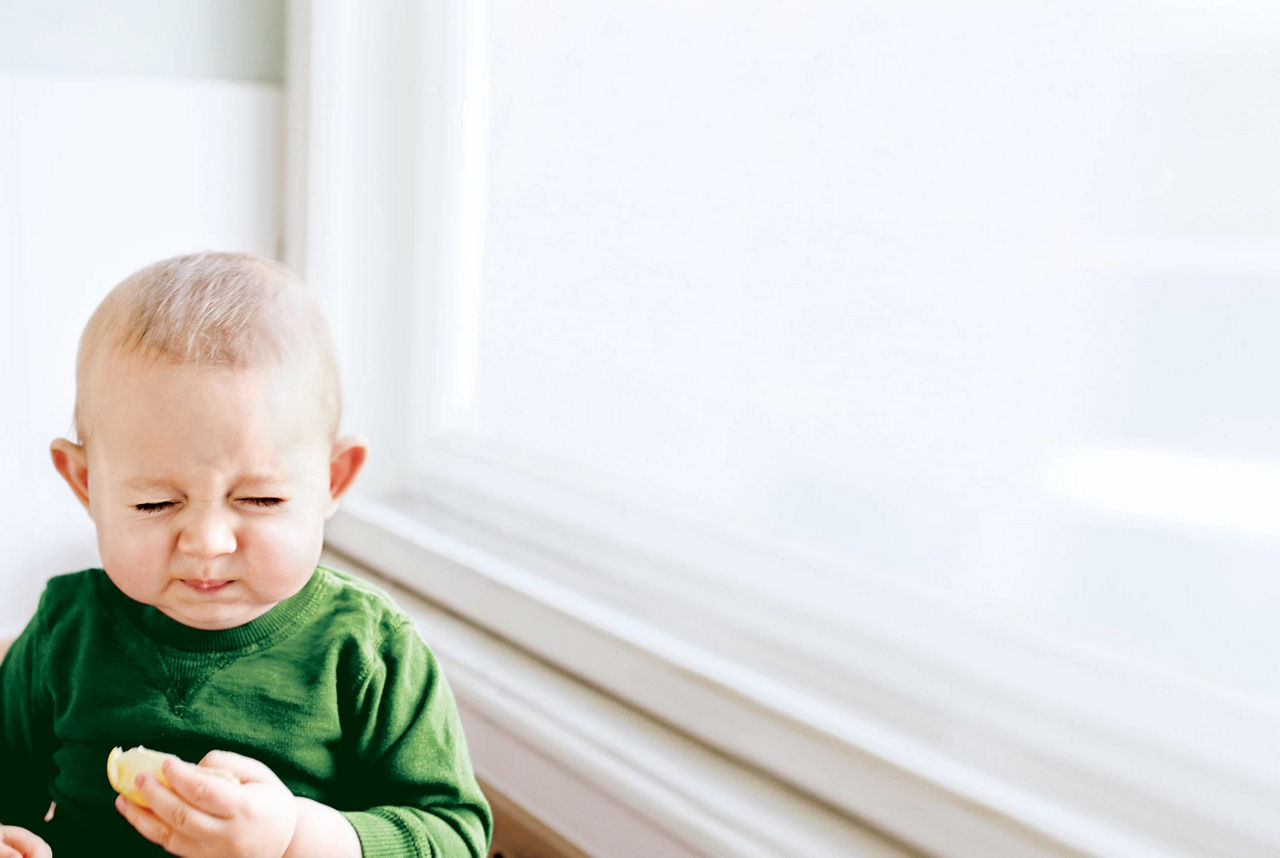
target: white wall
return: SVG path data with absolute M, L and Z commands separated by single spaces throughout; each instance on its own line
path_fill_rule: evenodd
M 113 0 L 108 4 L 93 0 L 0 0 L 0 67 L 14 68 L 211 78 L 279 83 L 282 79 L 284 46 L 284 0 Z
M 168 12 L 165 4 L 135 1 L 112 6 L 130 26 L 110 25 L 87 4 L 66 1 L 57 3 L 0 3 L 0 208 L 0 481 L 6 488 L 0 502 L 0 630 L 25 624 L 46 578 L 98 563 L 91 523 L 51 467 L 47 450 L 50 439 L 68 432 L 74 396 L 74 354 L 81 327 L 106 291 L 131 271 L 165 256 L 202 249 L 239 249 L 277 256 L 281 239 L 281 161 L 283 125 L 281 3 L 187 3 L 184 15 Z M 107 34 L 93 47 L 92 33 Z

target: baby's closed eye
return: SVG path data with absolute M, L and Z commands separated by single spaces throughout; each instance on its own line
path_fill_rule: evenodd
M 239 499 L 243 502 L 251 505 L 265 507 L 277 506 L 283 503 L 283 499 L 274 497 L 251 497 Z

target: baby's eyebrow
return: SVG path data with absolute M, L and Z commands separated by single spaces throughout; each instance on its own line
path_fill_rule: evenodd
M 124 481 L 124 487 L 129 490 L 136 491 L 161 491 L 165 492 L 178 490 L 176 482 L 170 479 L 150 477 L 139 477 Z M 288 481 L 280 475 L 268 473 L 249 473 L 241 476 L 235 481 L 235 485 L 244 487 L 253 486 L 282 486 Z
M 155 489 L 160 490 L 168 490 L 174 488 L 173 482 L 168 480 L 157 478 L 135 478 L 125 482 L 125 487 L 129 489 L 142 491 Z
M 285 479 L 279 475 L 268 473 L 249 473 L 241 476 L 236 482 L 241 485 L 261 485 L 266 484 L 275 485 L 284 483 Z

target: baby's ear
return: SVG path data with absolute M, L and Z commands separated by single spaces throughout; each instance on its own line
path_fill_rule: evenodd
M 362 436 L 348 436 L 337 440 L 334 445 L 330 464 L 330 486 L 331 504 L 328 512 L 330 516 L 336 511 L 339 499 L 351 485 L 365 462 L 368 451 L 368 441 Z
M 74 443 L 66 439 L 59 438 L 52 441 L 50 451 L 55 469 L 61 474 L 85 509 L 89 511 L 89 479 L 86 453 L 83 445 Z

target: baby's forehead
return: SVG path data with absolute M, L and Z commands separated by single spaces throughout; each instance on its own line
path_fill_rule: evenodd
M 83 441 L 89 439 L 93 428 L 105 421 L 131 421 L 148 412 L 162 414 L 168 411 L 199 413 L 209 405 L 210 390 L 231 391 L 233 398 L 221 397 L 219 403 L 240 403 L 246 410 L 263 401 L 276 408 L 274 422 L 291 426 L 299 438 L 332 442 L 336 436 L 338 401 L 322 360 L 302 352 L 238 363 L 176 360 L 166 356 L 115 348 L 106 350 L 81 379 L 76 418 Z

